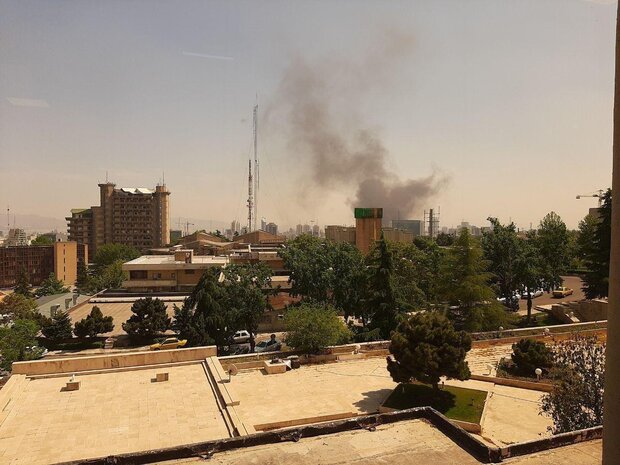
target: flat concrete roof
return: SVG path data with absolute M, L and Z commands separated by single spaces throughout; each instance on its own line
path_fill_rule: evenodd
M 309 438 L 303 438 L 298 442 L 286 442 L 242 449 L 214 454 L 208 463 L 216 465 L 245 465 L 266 464 L 333 465 L 345 463 L 359 465 L 375 465 L 380 464 L 401 465 L 410 464 L 437 465 L 471 465 L 480 463 L 432 426 L 422 420 L 412 420 L 378 427 L 374 432 L 359 430 Z M 501 463 L 516 465 L 600 465 L 602 461 L 602 440 L 594 440 L 505 460 Z M 157 463 L 160 465 L 171 465 L 204 463 L 204 459 L 192 458 Z
M 192 263 L 187 263 L 184 261 L 176 261 L 173 254 L 169 254 L 165 255 L 145 255 L 124 263 L 122 268 L 141 268 L 158 265 L 167 265 L 176 266 L 182 268 L 189 268 L 193 265 L 204 266 L 225 266 L 228 262 L 228 257 L 224 256 L 208 256 L 194 255 L 192 259 Z
M 35 379 L 26 378 L 19 396 L 6 406 L 0 417 L 0 462 L 15 465 L 38 465 L 168 447 L 229 437 L 229 433 L 217 405 L 202 365 L 196 364 L 86 375 L 77 375 L 82 387 L 76 391 L 62 391 L 70 376 Z M 157 373 L 164 371 L 169 373 L 169 382 L 151 382 Z

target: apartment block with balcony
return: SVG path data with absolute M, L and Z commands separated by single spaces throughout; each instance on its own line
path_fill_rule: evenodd
M 116 243 L 130 245 L 142 251 L 152 248 L 162 247 L 170 243 L 169 214 L 169 192 L 165 185 L 157 185 L 155 190 L 144 188 L 116 188 L 115 184 L 107 182 L 99 185 L 100 191 L 100 205 L 85 209 L 71 209 L 71 216 L 66 218 L 68 226 L 68 232 L 70 240 L 89 245 L 89 250 L 93 258 L 98 247 L 105 244 Z

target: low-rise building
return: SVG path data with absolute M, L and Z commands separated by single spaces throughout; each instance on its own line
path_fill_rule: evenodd
M 183 249 L 177 251 L 172 255 L 145 255 L 125 263 L 122 266 L 123 271 L 127 272 L 129 276 L 123 283 L 122 288 L 132 292 L 191 292 L 206 269 L 212 267 L 225 267 L 230 260 L 225 256 L 195 256 L 193 250 Z
M 38 285 L 53 272 L 60 281 L 69 286 L 74 285 L 77 278 L 77 266 L 79 262 L 88 263 L 88 249 L 87 245 L 70 242 L 56 242 L 50 245 L 4 247 L 0 249 L 0 287 L 12 287 L 16 285 L 21 270 L 25 269 L 32 285 Z

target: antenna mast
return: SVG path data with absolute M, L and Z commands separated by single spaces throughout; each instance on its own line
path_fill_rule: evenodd
M 253 227 L 253 212 L 254 208 L 253 193 L 253 185 L 252 166 L 252 162 L 251 158 L 247 161 L 249 162 L 248 179 L 248 198 L 247 202 L 248 210 L 248 232 L 251 232 Z
M 253 203 L 254 209 L 253 216 L 254 216 L 253 220 L 254 222 L 252 230 L 257 230 L 258 208 L 258 202 L 259 180 L 259 165 L 257 147 L 257 137 L 258 115 L 258 102 L 253 109 L 253 133 L 254 155 L 254 192 Z

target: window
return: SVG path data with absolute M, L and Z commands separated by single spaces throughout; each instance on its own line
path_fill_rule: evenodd
M 185 274 L 188 275 L 193 275 L 195 272 L 195 270 L 191 269 L 187 269 L 189 270 L 185 270 Z
M 137 279 L 135 280 L 143 279 L 147 279 L 147 271 L 145 270 L 131 270 L 129 273 L 130 279 Z

